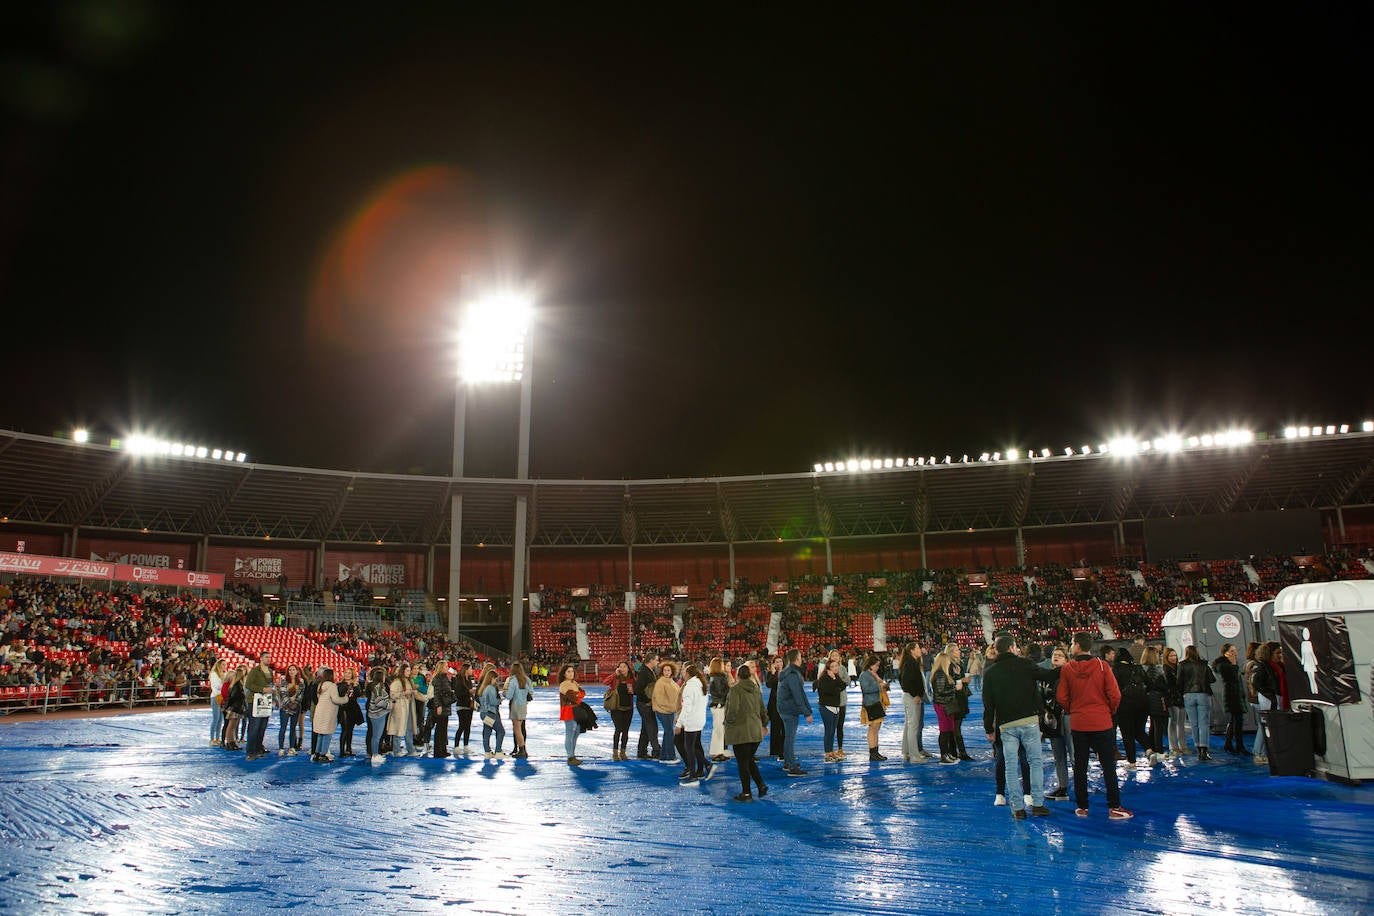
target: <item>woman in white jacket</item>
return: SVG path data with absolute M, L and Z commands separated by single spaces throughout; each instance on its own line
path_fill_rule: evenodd
M 210 746 L 220 746 L 224 720 L 223 708 L 221 704 L 221 689 L 227 674 L 227 667 L 223 659 L 218 659 L 209 673 L 210 705 L 211 705 Z
M 684 771 L 679 777 L 683 786 L 696 785 L 705 775 L 706 757 L 701 739 L 701 733 L 705 725 L 707 713 L 707 680 L 695 665 L 688 663 L 684 670 L 685 678 L 681 694 L 681 710 L 678 720 L 678 729 L 683 733 Z

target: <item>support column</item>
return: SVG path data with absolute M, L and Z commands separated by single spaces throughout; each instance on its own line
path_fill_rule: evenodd
M 527 518 L 528 494 L 522 490 L 516 499 L 515 514 L 515 535 L 513 541 L 512 607 L 509 650 L 514 657 L 522 654 L 525 616 L 525 597 L 528 591 L 527 574 Z M 526 338 L 525 367 L 521 382 L 519 439 L 517 479 L 522 482 L 528 480 L 530 441 L 533 351 L 533 328 Z
M 1016 530 L 1015 544 L 1017 553 L 1017 566 L 1022 567 L 1026 566 L 1025 545 L 1024 536 L 1022 528 L 1018 527 Z
M 637 591 L 633 572 L 633 544 L 627 544 L 627 566 L 628 590 L 633 591 Z
M 929 565 L 927 559 L 925 537 L 925 533 L 923 530 L 920 535 L 920 545 L 921 565 L 923 569 L 928 569 Z
M 326 543 L 322 540 L 318 546 L 316 551 L 315 574 L 315 586 L 323 590 L 325 586 L 325 551 Z
M 1346 543 L 1346 529 L 1344 523 L 1342 508 L 1341 506 L 1336 506 L 1336 514 L 1339 530 L 1339 537 L 1342 544 Z
M 729 581 L 732 588 L 736 583 L 735 558 L 735 554 L 733 541 L 729 541 L 728 546 L 729 572 Z
M 833 561 L 831 539 L 827 536 L 825 539 L 826 563 L 826 571 L 827 575 L 833 575 Z
M 456 388 L 453 457 L 453 490 L 451 504 L 448 595 L 447 600 L 449 614 L 448 633 L 450 640 L 457 641 L 461 635 L 461 602 L 460 577 L 463 493 L 460 488 L 464 474 L 464 447 L 466 404 L 466 389 L 460 380 Z

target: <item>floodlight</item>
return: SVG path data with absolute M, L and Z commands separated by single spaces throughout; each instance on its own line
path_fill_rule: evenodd
M 945 457 L 944 462 L 947 466 L 952 463 L 952 457 L 948 453 Z
M 848 459 L 845 464 L 845 468 L 850 472 L 856 472 L 859 468 L 859 462 L 855 459 Z
M 207 458 L 209 454 L 209 450 L 203 446 L 198 446 L 195 451 L 195 457 L 200 458 Z
M 241 463 L 245 462 L 247 456 L 244 454 L 246 453 L 238 452 L 235 458 L 236 462 Z
M 1110 440 L 1107 446 L 1112 454 L 1123 457 L 1130 457 L 1135 455 L 1140 449 L 1140 443 L 1131 438 L 1123 437 Z
M 1158 450 L 1168 453 L 1176 453 L 1182 450 L 1183 446 L 1183 441 L 1181 436 L 1177 434 L 1171 433 L 1154 442 L 1154 447 Z
M 1309 437 L 1311 433 L 1311 428 L 1304 426 L 1298 428 L 1297 433 L 1298 437 L 1301 438 Z
M 835 466 L 833 462 L 826 462 L 823 466 L 824 471 L 828 472 L 832 472 L 835 470 Z
M 996 462 L 1001 460 L 1002 456 L 1000 452 L 994 452 L 992 455 L 992 461 Z
M 1325 429 L 1325 435 L 1334 435 L 1336 430 L 1334 425 L 1328 425 Z
M 872 468 L 872 463 L 870 459 L 865 458 L 860 460 L 859 465 L 860 470 L 867 471 Z
M 1064 450 L 1065 456 L 1068 457 L 1073 456 L 1075 453 L 1072 447 L 1066 447 Z
M 1051 457 L 1052 452 L 1048 447 L 1044 447 L 1041 451 L 1041 458 L 1047 458 Z
M 815 463 L 813 467 L 814 472 L 819 473 L 823 471 L 823 464 L 819 463 Z
M 83 428 L 79 428 L 73 431 L 73 439 L 75 442 L 83 444 L 89 442 L 89 433 L 87 429 Z
M 1322 426 L 1312 426 L 1310 432 L 1313 437 L 1322 435 Z
M 1088 445 L 1083 445 L 1081 448 L 1081 454 L 1085 456 L 1091 454 L 1092 448 Z
M 1200 437 L 1200 442 L 1202 446 L 1209 447 L 1214 444 L 1214 437 L 1210 434 L 1205 434 Z
M 1141 440 L 1136 443 L 1136 447 L 1139 452 L 1149 451 L 1152 446 L 1150 440 Z
M 1349 433 L 1350 429 L 1348 424 L 1342 424 L 1339 428 L 1339 432 L 1344 435 Z
M 990 453 L 985 452 L 980 455 L 978 460 L 981 462 L 987 462 L 991 459 Z
M 1289 426 L 1284 429 L 1284 438 L 1295 438 L 1299 435 L 1297 427 Z
M 1374 432 L 1374 421 L 1367 420 L 1362 422 L 1362 431 L 1367 433 L 1370 432 Z
M 525 343 L 531 321 L 532 303 L 529 295 L 513 292 L 503 292 L 488 295 L 470 304 L 465 310 L 459 345 L 459 373 L 463 382 L 470 384 L 521 381 L 524 375 Z
M 223 454 L 221 449 L 216 448 L 211 451 L 210 455 L 213 460 L 221 460 Z
M 1019 450 L 1015 448 L 1011 448 L 1007 450 L 1006 456 L 1009 461 L 1015 461 L 1019 459 L 1020 455 Z
M 1197 448 L 1200 444 L 1200 438 L 1197 436 L 1189 436 L 1186 441 L 1186 445 L 1191 448 Z

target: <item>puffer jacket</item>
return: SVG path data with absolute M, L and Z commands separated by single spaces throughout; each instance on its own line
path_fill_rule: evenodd
M 1072 730 L 1078 732 L 1106 731 L 1114 727 L 1112 718 L 1121 701 L 1121 694 L 1115 677 L 1105 660 L 1088 655 L 1078 655 L 1062 667 L 1056 697 L 1058 702 L 1070 716 Z
M 804 680 L 799 666 L 787 664 L 779 675 L 777 693 L 777 708 L 779 715 L 800 715 L 808 716 L 812 715 L 812 710 L 804 688 Z

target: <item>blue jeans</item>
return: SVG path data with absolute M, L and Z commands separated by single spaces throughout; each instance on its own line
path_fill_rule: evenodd
M 392 736 L 392 748 L 393 756 L 400 756 L 404 747 L 404 752 L 408 755 L 412 756 L 416 755 L 413 732 L 407 727 L 403 736 Z M 316 736 L 316 742 L 322 740 L 324 736 Z
M 660 744 L 661 750 L 660 761 L 676 761 L 676 748 L 674 740 L 674 731 L 675 713 L 655 713 L 661 732 L 661 739 Z
M 262 717 L 249 717 L 249 721 L 246 752 L 254 754 L 266 753 L 263 744 L 269 717 Z
M 288 740 L 294 749 L 299 750 L 299 742 L 296 737 L 295 729 L 301 713 L 289 714 L 282 710 L 279 715 L 279 723 L 278 746 L 280 750 L 288 746 Z
M 1191 728 L 1195 749 L 1200 752 L 1208 749 L 1210 737 L 1210 716 L 1212 697 L 1211 693 L 1185 693 L 1184 698 L 1184 706 Z
M 316 734 L 316 753 L 322 756 L 327 756 L 332 739 L 333 733 L 327 734 Z
M 368 747 L 370 756 L 379 756 L 381 740 L 385 733 L 386 715 L 369 717 L 369 723 L 370 725 Z
M 1068 749 L 1071 745 L 1066 733 L 1056 737 L 1050 737 L 1050 741 L 1056 772 L 1056 790 L 1062 789 L 1067 791 L 1069 784 L 1069 772 Z
M 834 748 L 834 742 L 837 729 L 838 719 L 838 713 L 831 712 L 829 707 L 821 706 L 820 709 L 824 730 L 824 751 L 828 754 L 832 752 Z
M 1252 747 L 1252 754 L 1257 757 L 1266 756 L 1266 744 L 1264 724 L 1261 714 L 1271 710 L 1271 704 L 1267 697 L 1258 694 L 1256 702 L 1253 706 L 1257 723 L 1256 737 Z
M 1001 739 L 1003 751 L 1004 778 L 1008 787 L 1012 786 L 1013 767 L 1017 767 L 1018 749 L 1024 748 L 1030 776 L 1030 791 L 1033 806 L 1044 806 L 1044 778 L 1041 734 L 1037 723 L 1033 722 L 1026 725 L 1001 727 Z M 1008 792 L 1008 802 L 1013 811 L 1021 810 L 1025 807 L 1021 792 Z
M 567 757 L 574 757 L 578 738 L 580 731 L 578 724 L 575 720 L 570 719 L 564 721 L 565 729 L 565 751 Z
M 799 723 L 799 715 L 793 714 L 782 714 L 781 717 L 784 724 L 784 731 L 783 762 L 784 768 L 791 768 L 799 766 L 799 762 L 795 752 L 795 741 Z
M 211 698 L 211 712 L 212 714 L 210 728 L 212 741 L 221 740 L 223 728 L 223 710 L 217 701 L 218 698 Z
M 494 732 L 496 737 L 495 748 L 495 752 L 501 752 L 505 734 L 504 726 L 499 716 L 496 715 L 494 725 L 489 726 L 483 723 L 482 739 L 484 752 L 491 752 L 493 749 L 491 745 L 491 737 Z M 407 739 L 409 742 L 409 735 Z

